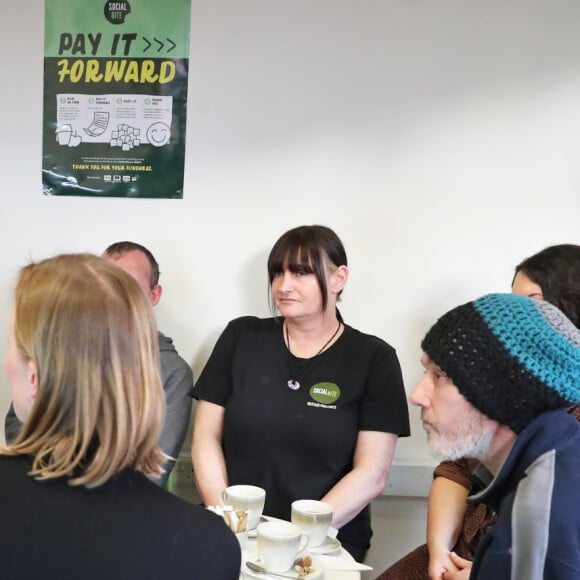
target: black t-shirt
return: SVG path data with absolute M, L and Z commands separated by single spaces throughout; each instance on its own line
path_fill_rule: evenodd
M 343 333 L 335 343 L 321 354 L 310 359 L 297 359 L 288 350 L 283 340 L 282 319 L 243 317 L 230 322 L 221 336 L 194 389 L 194 397 L 225 407 L 223 445 L 229 484 L 255 484 L 267 490 L 264 513 L 289 520 L 291 502 L 298 499 L 319 499 L 351 470 L 358 432 L 362 430 L 388 432 L 403 436 L 409 436 L 408 410 L 399 362 L 393 348 L 377 337 L 366 335 L 346 325 Z M 367 549 L 372 534 L 368 507 L 340 530 L 339 538 L 348 544 Z

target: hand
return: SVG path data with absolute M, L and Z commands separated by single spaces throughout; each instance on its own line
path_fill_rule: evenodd
M 444 580 L 445 576 L 443 575 L 449 572 L 456 572 L 458 569 L 451 558 L 451 552 L 446 550 L 435 554 L 430 557 L 428 569 L 429 579 L 432 580 Z
M 449 571 L 443 574 L 443 580 L 469 580 L 470 575 L 473 563 L 472 561 L 460 557 L 454 552 L 450 552 L 450 558 L 453 564 L 456 569 L 455 571 Z

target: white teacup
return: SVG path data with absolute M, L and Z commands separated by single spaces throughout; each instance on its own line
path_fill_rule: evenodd
M 246 528 L 244 531 L 236 533 L 236 538 L 237 538 L 240 545 L 240 549 L 243 551 L 246 549 L 248 537 L 248 531 Z
M 291 521 L 303 530 L 308 533 L 310 538 L 308 546 L 310 548 L 317 547 L 323 544 L 328 534 L 333 515 L 333 506 L 327 503 L 321 501 L 305 499 L 294 501 L 291 506 Z
M 222 506 L 231 506 L 235 510 L 246 510 L 248 514 L 246 524 L 247 530 L 252 530 L 256 528 L 263 511 L 266 495 L 266 491 L 259 487 L 251 485 L 234 485 L 228 487 L 221 493 L 220 500 Z
M 297 526 L 289 522 L 281 520 L 260 523 L 257 528 L 257 546 L 258 554 L 264 567 L 268 572 L 281 573 L 288 571 L 293 567 L 295 559 L 306 547 L 308 543 L 308 533 L 304 532 Z

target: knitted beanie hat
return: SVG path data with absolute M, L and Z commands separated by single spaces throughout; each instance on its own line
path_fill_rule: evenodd
M 560 310 L 547 302 L 511 294 L 490 294 L 455 308 L 440 318 L 427 333 L 421 344 L 423 350 L 449 377 L 465 398 L 477 409 L 489 417 L 519 433 L 534 417 L 546 410 L 566 407 L 580 402 L 580 330 L 569 321 Z

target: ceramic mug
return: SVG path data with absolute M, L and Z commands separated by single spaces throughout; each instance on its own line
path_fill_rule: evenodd
M 321 501 L 305 499 L 294 501 L 291 506 L 291 521 L 303 530 L 308 533 L 310 538 L 308 546 L 310 548 L 317 547 L 323 544 L 327 537 L 329 528 L 333 517 L 333 506 L 327 503 Z
M 260 559 L 264 567 L 268 572 L 277 573 L 281 573 L 289 571 L 293 566 L 295 560 L 302 551 L 307 547 L 309 538 L 308 533 L 304 532 L 296 525 L 286 521 L 279 520 L 260 523 L 257 528 L 257 548 Z
M 220 498 L 220 502 L 222 506 L 230 506 L 235 510 L 246 510 L 248 514 L 246 524 L 247 530 L 253 530 L 257 526 L 263 511 L 266 495 L 266 491 L 259 487 L 251 485 L 233 485 L 222 491 Z
M 245 550 L 247 546 L 248 535 L 248 531 L 246 528 L 244 531 L 236 533 L 235 535 L 239 542 L 241 551 Z

